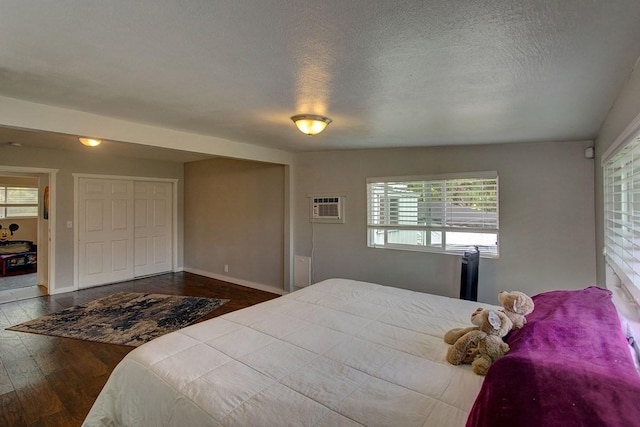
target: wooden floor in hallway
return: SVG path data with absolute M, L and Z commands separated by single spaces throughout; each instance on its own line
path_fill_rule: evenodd
M 225 299 L 231 300 L 198 321 L 204 320 L 275 298 L 279 295 L 188 273 L 172 273 L 52 296 L 47 296 L 0 304 L 0 426 L 79 426 L 114 368 L 134 347 L 123 346 L 10 331 L 4 328 L 101 297 L 115 292 L 128 291 L 195 296 Z

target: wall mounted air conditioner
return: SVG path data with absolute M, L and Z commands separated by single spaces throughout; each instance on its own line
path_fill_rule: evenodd
M 327 223 L 345 223 L 345 218 L 344 212 L 345 204 L 345 196 L 332 194 L 328 195 L 308 195 L 310 202 L 310 222 Z

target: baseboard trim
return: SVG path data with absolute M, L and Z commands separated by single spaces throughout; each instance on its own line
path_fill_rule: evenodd
M 47 287 L 49 295 L 55 295 L 65 293 L 72 292 L 76 290 L 72 285 L 71 287 L 59 288 L 52 290 L 48 288 Z
M 190 273 L 223 281 L 247 287 L 281 295 L 285 294 L 284 290 L 279 288 L 236 278 L 201 270 L 187 267 L 183 267 L 183 271 Z

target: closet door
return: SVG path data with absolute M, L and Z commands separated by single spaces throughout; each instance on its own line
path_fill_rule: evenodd
M 168 182 L 153 182 L 135 181 L 134 188 L 135 211 L 134 230 L 134 273 L 136 277 L 172 271 L 172 184 Z
M 133 181 L 84 178 L 79 178 L 78 185 L 78 223 L 79 287 L 82 288 L 132 279 L 134 273 L 133 260 L 133 251 L 134 245 L 133 234 Z

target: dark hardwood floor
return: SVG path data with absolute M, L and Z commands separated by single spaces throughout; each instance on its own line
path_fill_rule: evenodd
M 69 293 L 0 304 L 0 426 L 79 426 L 116 365 L 133 347 L 122 346 L 18 332 L 8 331 L 4 328 L 113 293 L 123 291 L 185 295 L 231 299 L 226 304 L 204 317 L 200 321 L 278 297 L 278 295 L 188 273 L 172 273 Z

